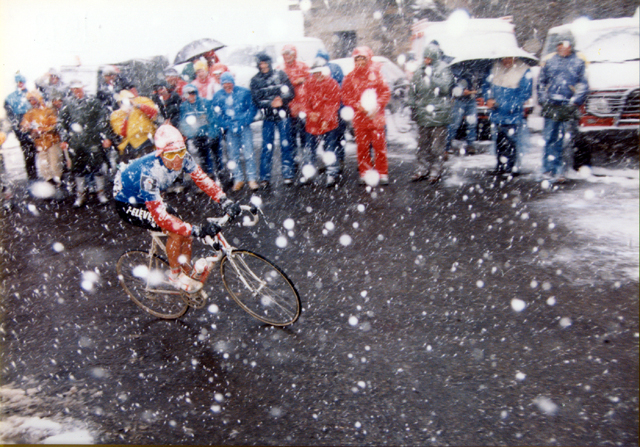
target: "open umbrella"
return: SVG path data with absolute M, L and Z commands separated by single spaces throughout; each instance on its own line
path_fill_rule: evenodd
M 214 39 L 208 38 L 202 38 L 204 39 L 199 39 L 192 42 L 183 47 L 177 54 L 174 61 L 174 65 L 176 65 L 187 62 L 194 58 L 201 56 L 208 52 L 217 50 L 226 46 L 226 45 Z

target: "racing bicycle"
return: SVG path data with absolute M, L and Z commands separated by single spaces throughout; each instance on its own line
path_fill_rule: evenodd
M 299 295 L 293 283 L 281 269 L 263 256 L 248 250 L 236 248 L 230 245 L 220 231 L 215 237 L 208 236 L 200 240 L 208 247 L 209 253 L 203 259 L 210 265 L 219 263 L 223 286 L 239 306 L 253 317 L 265 323 L 275 326 L 286 326 L 296 322 L 302 309 Z M 208 296 L 204 290 L 192 294 L 176 289 L 168 280 L 169 265 L 166 259 L 166 248 L 163 238 L 167 236 L 161 231 L 150 230 L 151 246 L 148 250 L 130 250 L 121 255 L 116 266 L 119 281 L 130 298 L 140 307 L 153 316 L 165 319 L 176 319 L 185 314 L 190 307 L 201 308 L 206 305 Z M 242 226 L 255 226 L 259 220 L 257 207 L 242 205 L 241 210 L 246 213 L 243 217 Z M 209 221 L 218 224 L 221 228 L 230 222 L 229 215 L 217 218 L 208 218 Z M 209 275 L 206 271 L 200 279 L 204 283 Z M 199 260 L 193 264 L 199 265 Z

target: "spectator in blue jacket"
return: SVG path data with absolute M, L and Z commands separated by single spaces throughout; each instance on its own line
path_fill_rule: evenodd
M 243 188 L 245 180 L 242 164 L 243 157 L 249 189 L 257 190 L 259 186 L 257 182 L 258 175 L 256 163 L 254 158 L 253 137 L 252 131 L 250 126 L 257 112 L 249 89 L 235 85 L 235 81 L 232 73 L 224 72 L 220 78 L 222 89 L 215 93 L 210 104 L 210 108 L 218 124 L 224 131 L 227 143 L 227 149 L 229 164 L 234 179 L 233 191 L 238 191 Z
M 558 42 L 555 53 L 543 63 L 537 84 L 538 100 L 542 108 L 542 115 L 545 119 L 544 129 L 545 147 L 542 163 L 543 176 L 552 176 L 560 182 L 565 181 L 565 164 L 563 160 L 565 135 L 569 136 L 568 141 L 571 146 L 578 131 L 579 106 L 583 104 L 588 93 L 588 83 L 585 72 L 586 68 L 585 61 L 576 55 L 574 49 L 575 41 L 573 36 L 569 31 L 558 36 Z
M 26 79 L 21 73 L 15 74 L 15 81 L 17 86 L 16 90 L 7 96 L 4 105 L 6 115 L 19 142 L 23 153 L 28 180 L 37 180 L 36 159 L 36 150 L 33 142 L 28 132 L 25 132 L 20 129 L 20 124 L 25 113 L 32 108 L 26 96 L 27 94 Z
M 526 63 L 519 59 L 512 57 L 508 57 L 495 61 L 492 69 L 483 87 L 483 96 L 490 111 L 490 118 L 492 126 L 492 136 L 496 145 L 497 168 L 489 173 L 496 175 L 508 175 L 513 174 L 517 155 L 517 141 L 525 123 L 524 118 L 524 103 L 532 96 L 532 74 Z
M 180 114 L 179 131 L 187 138 L 187 145 L 189 152 L 195 155 L 204 171 L 209 175 L 215 177 L 214 165 L 211 151 L 209 133 L 210 125 L 208 117 L 208 101 L 199 97 L 197 88 L 190 84 L 183 87 L 183 94 L 185 99 L 180 106 Z

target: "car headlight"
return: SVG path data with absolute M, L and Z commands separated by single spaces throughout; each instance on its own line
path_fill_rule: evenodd
M 608 100 L 604 97 L 594 97 L 589 103 L 588 110 L 592 113 L 598 115 L 610 114 L 612 110 Z

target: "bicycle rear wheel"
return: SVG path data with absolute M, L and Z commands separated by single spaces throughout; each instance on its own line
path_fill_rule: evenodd
M 175 319 L 185 314 L 189 307 L 181 296 L 181 292 L 168 283 L 165 276 L 169 268 L 168 263 L 156 255 L 150 258 L 149 253 L 141 250 L 134 250 L 125 253 L 119 258 L 116 268 L 120 283 L 132 300 L 140 307 L 152 315 L 164 319 Z
M 276 326 L 285 326 L 294 323 L 300 315 L 301 307 L 299 295 L 292 282 L 281 269 L 265 258 L 255 253 L 245 250 L 233 250 L 230 254 L 222 258 L 220 266 L 224 286 L 235 301 L 249 314 L 260 321 Z

